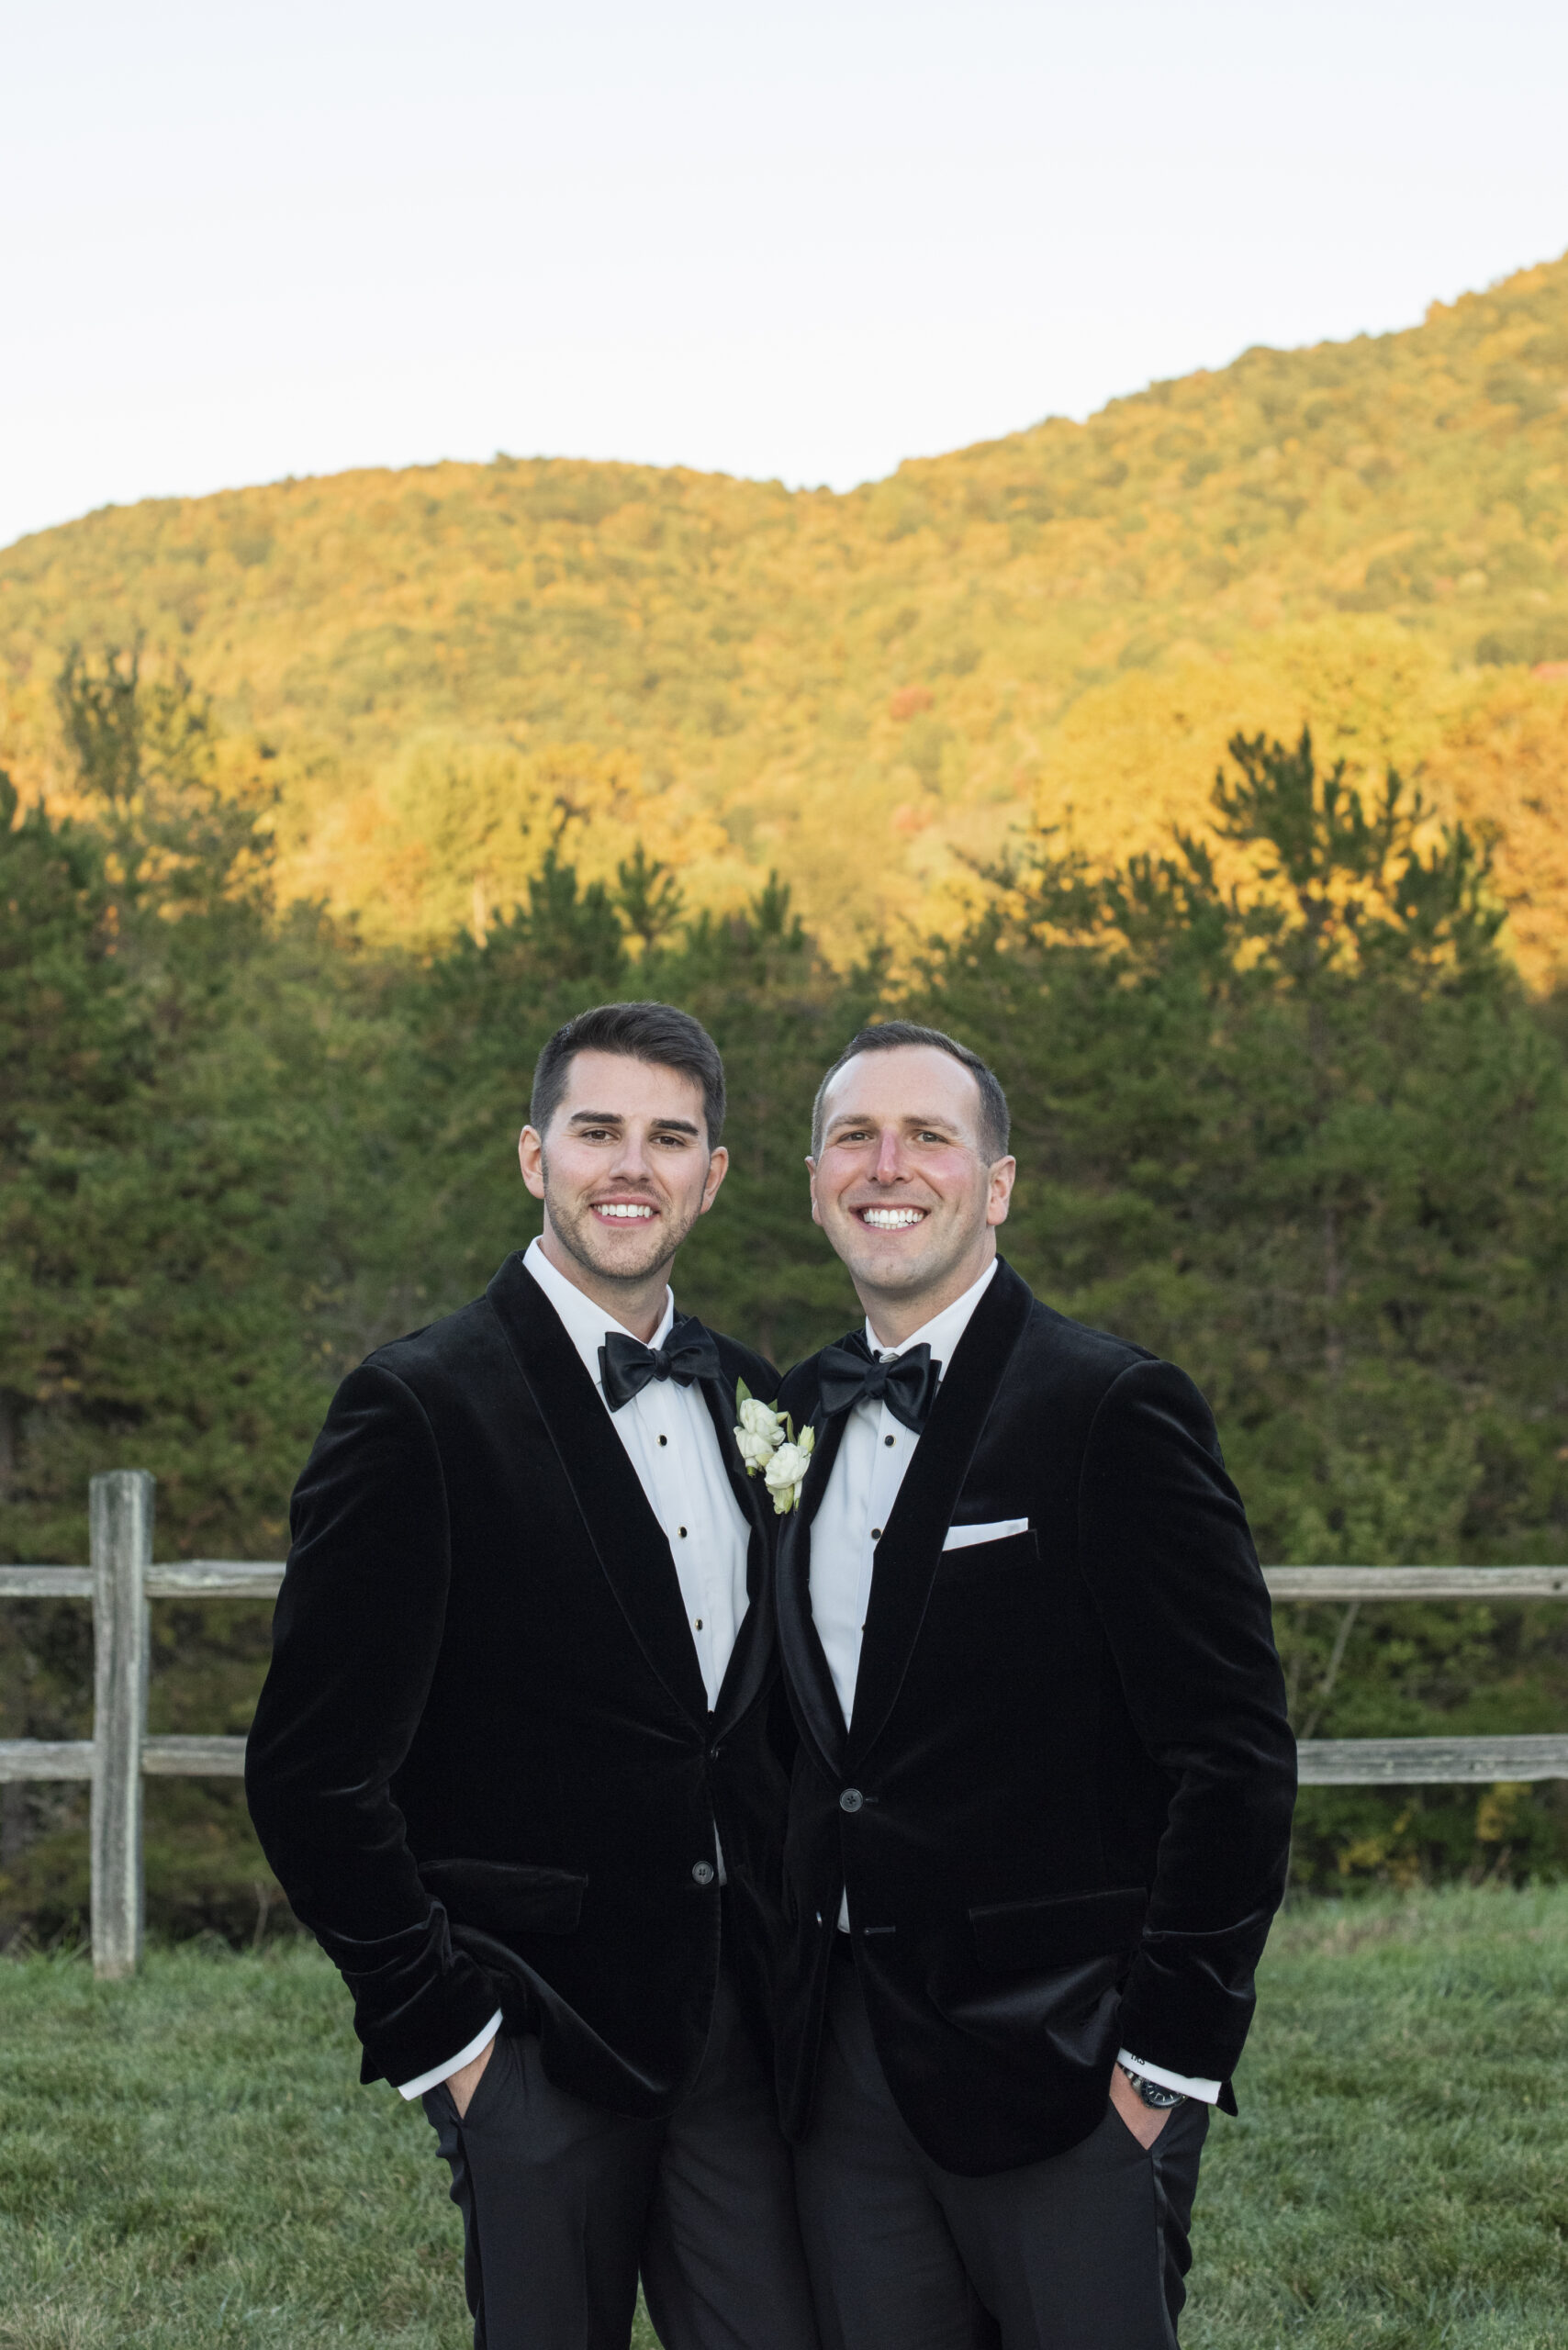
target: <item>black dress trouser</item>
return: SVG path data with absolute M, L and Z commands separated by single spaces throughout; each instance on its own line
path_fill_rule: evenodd
M 422 2099 L 452 2172 L 451 2196 L 464 2215 L 467 2294 L 476 2350 L 627 2350 L 640 2273 L 650 2314 L 665 2350 L 819 2350 L 797 2221 L 789 2152 L 778 2131 L 771 2080 L 757 2053 L 732 1984 L 722 1969 L 708 2046 L 695 2081 L 672 2115 L 659 2121 L 629 2120 L 569 2095 L 547 2080 L 534 2035 L 500 2038 L 462 2120 L 444 2084 Z
M 874 2046 L 857 1971 L 845 1947 L 834 1961 L 812 2132 L 795 2154 L 799 2210 L 824 2350 L 1173 2350 L 1189 2259 L 1188 2231 L 1209 2109 L 1195 2099 L 1173 2109 L 1150 2151 L 1143 2149 L 1112 2106 L 1089 2138 L 1058 2157 L 980 2177 L 943 2171 L 916 2144 L 896 2109 Z

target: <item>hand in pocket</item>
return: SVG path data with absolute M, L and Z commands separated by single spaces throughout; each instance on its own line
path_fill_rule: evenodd
M 1113 2066 L 1110 2093 L 1111 2103 L 1128 2130 L 1145 2150 L 1150 2149 L 1169 2121 L 1171 2109 L 1155 2109 L 1145 2105 L 1118 2065 Z
M 479 2082 L 495 2051 L 497 2040 L 493 2037 L 476 2057 L 447 2077 L 446 2085 L 452 2097 L 460 2121 L 465 2118 Z

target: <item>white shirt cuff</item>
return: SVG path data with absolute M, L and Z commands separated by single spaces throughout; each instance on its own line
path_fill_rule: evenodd
M 1223 2084 L 1215 2080 L 1188 2076 L 1148 2061 L 1123 2049 L 1118 2052 L 1119 2063 L 1162 2087 L 1211 2105 L 1217 2102 Z
M 498 2009 L 481 2031 L 462 2050 L 450 2059 L 406 2083 L 398 2085 L 398 2093 L 406 2100 L 412 2100 L 448 2079 L 453 2075 L 478 2056 L 496 2036 L 502 2021 L 502 2011 Z

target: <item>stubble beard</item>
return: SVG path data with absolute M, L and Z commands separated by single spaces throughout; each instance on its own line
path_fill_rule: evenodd
M 542 1153 L 541 1168 L 543 1182 L 543 1202 L 553 1232 L 569 1256 L 601 1282 L 624 1282 L 629 1288 L 645 1282 L 661 1270 L 666 1274 L 682 1242 L 697 1218 L 694 1209 L 682 1225 L 675 1222 L 668 1207 L 650 1229 L 645 1250 L 633 1258 L 623 1253 L 612 1259 L 603 1248 L 602 1236 L 587 1203 L 566 1204 L 550 1183 L 547 1156 Z
M 917 1256 L 877 1252 L 873 1244 L 866 1248 L 861 1263 L 859 1244 L 869 1238 L 867 1230 L 852 1214 L 846 1216 L 857 1255 L 839 1252 L 862 1299 L 886 1298 L 891 1304 L 942 1288 L 975 1242 L 976 1229 L 945 1222 L 930 1245 Z M 923 1232 L 936 1219 L 931 1215 Z

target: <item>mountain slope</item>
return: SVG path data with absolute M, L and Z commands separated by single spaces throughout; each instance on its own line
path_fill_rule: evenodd
M 1540 978 L 1568 950 L 1568 682 L 1551 672 L 1568 662 L 1568 258 L 1432 311 L 1411 331 L 1292 352 L 1267 351 L 1113 404 L 1082 427 L 1059 420 L 935 460 L 846 496 L 630 465 L 510 461 L 343 476 L 97 512 L 0 554 L 0 747 L 25 789 L 63 789 L 49 685 L 66 644 L 146 638 L 150 658 L 182 662 L 214 699 L 235 760 L 256 763 L 279 784 L 284 881 L 358 913 L 371 934 L 435 936 L 508 901 L 557 829 L 589 871 L 608 869 L 638 838 L 680 868 L 694 903 L 724 903 L 777 865 L 834 949 L 846 955 L 874 927 L 949 921 L 970 868 L 1031 814 L 1069 826 L 1092 851 L 1150 843 L 1170 818 L 1198 816 L 1229 731 L 1316 723 L 1322 745 L 1371 773 L 1388 756 L 1422 774 L 1440 809 L 1500 825 L 1499 867 L 1522 960 Z

